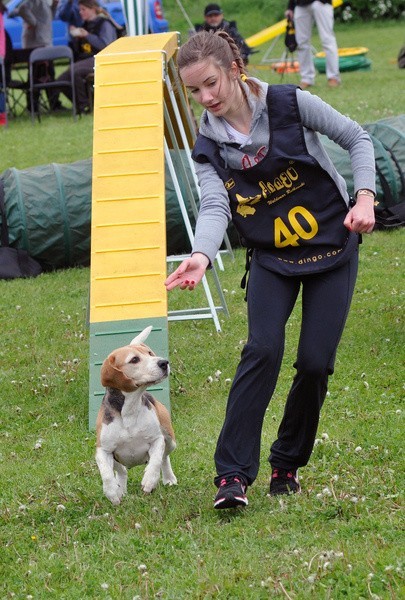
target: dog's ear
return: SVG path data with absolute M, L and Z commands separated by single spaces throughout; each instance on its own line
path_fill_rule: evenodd
M 116 366 L 116 357 L 113 351 L 104 361 L 101 370 L 101 382 L 103 386 L 118 389 L 124 391 L 133 391 L 136 387 L 131 379 L 124 374 L 123 371 Z
M 152 330 L 153 326 L 148 326 L 131 341 L 130 344 L 131 346 L 140 344 L 144 342 L 147 338 Z

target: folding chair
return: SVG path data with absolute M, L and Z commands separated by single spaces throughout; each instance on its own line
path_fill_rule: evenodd
M 31 117 L 33 124 L 35 120 L 34 92 L 48 91 L 55 90 L 60 90 L 64 87 L 68 87 L 71 89 L 72 103 L 72 112 L 74 120 L 76 119 L 75 91 L 73 65 L 74 61 L 72 50 L 67 46 L 51 46 L 47 47 L 36 48 L 32 51 L 29 58 L 29 81 L 30 103 Z M 70 69 L 71 77 L 69 82 L 52 80 L 48 81 L 41 81 L 35 80 L 34 71 L 35 73 L 35 64 L 39 62 L 61 60 L 68 61 L 67 64 Z M 38 102 L 38 108 L 37 113 L 38 119 L 40 122 L 40 108 Z
M 27 100 L 29 88 L 28 81 L 28 65 L 29 55 L 32 49 L 13 49 L 10 37 L 6 30 L 6 45 L 5 66 L 7 90 L 7 102 L 9 115 L 16 117 L 24 113 L 27 107 Z

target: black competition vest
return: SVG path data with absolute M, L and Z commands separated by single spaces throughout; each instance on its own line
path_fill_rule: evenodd
M 224 183 L 229 197 L 233 223 L 241 237 L 243 245 L 255 249 L 254 257 L 266 268 L 287 275 L 305 274 L 333 269 L 347 261 L 358 246 L 358 235 L 348 231 L 343 224 L 348 209 L 333 179 L 308 152 L 296 98 L 296 85 L 269 85 L 267 96 L 270 135 L 268 152 L 260 162 L 247 169 L 239 170 L 226 167 L 216 143 L 202 135 L 198 136 L 193 152 L 193 157 L 198 163 L 210 162 Z

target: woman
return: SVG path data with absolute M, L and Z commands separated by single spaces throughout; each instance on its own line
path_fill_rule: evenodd
M 269 460 L 271 466 L 270 495 L 300 492 L 297 469 L 307 464 L 313 448 L 320 412 L 327 390 L 328 376 L 333 373 L 335 355 L 347 316 L 357 274 L 359 234 L 372 232 L 374 222 L 375 177 L 373 148 L 368 134 L 358 125 L 315 96 L 292 85 L 270 85 L 247 76 L 236 45 L 225 32 L 213 34 L 200 33 L 190 38 L 178 52 L 178 68 L 181 79 L 195 100 L 205 108 L 193 155 L 201 189 L 201 203 L 192 254 L 166 279 L 166 287 L 193 290 L 215 258 L 230 217 L 247 247 L 252 249 L 247 294 L 249 333 L 229 395 L 225 420 L 215 452 L 217 494 L 214 503 L 215 509 L 248 505 L 246 490 L 255 480 L 259 467 L 261 430 L 265 412 L 275 387 L 283 354 L 285 326 L 302 286 L 302 322 L 294 378 L 276 440 L 272 445 Z M 345 183 L 322 148 L 316 131 L 328 136 L 350 152 L 357 202 L 350 207 Z
M 86 78 L 94 69 L 94 56 L 117 38 L 117 32 L 120 27 L 115 24 L 107 12 L 101 8 L 96 0 L 79 0 L 79 12 L 83 22 L 83 27 L 77 27 L 71 26 L 69 30 L 72 38 L 71 45 L 75 56 L 74 73 L 76 104 L 78 113 L 85 113 L 91 110 L 88 97 L 86 83 Z M 68 69 L 57 78 L 57 81 L 70 81 L 70 69 Z M 71 92 L 69 88 L 61 88 L 64 94 L 71 100 Z

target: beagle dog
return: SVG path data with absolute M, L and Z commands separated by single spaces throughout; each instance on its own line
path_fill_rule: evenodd
M 162 471 L 163 484 L 174 485 L 178 482 L 172 470 L 169 455 L 176 447 L 175 437 L 168 410 L 149 393 L 146 388 L 161 381 L 169 375 L 170 369 L 168 360 L 159 357 L 144 343 L 152 329 L 150 325 L 131 341 L 129 345 L 113 351 L 104 362 L 101 369 L 101 382 L 106 390 L 98 415 L 96 424 L 97 440 L 96 461 L 102 478 L 104 495 L 114 504 L 119 504 L 127 489 L 127 468 L 147 463 L 141 484 L 143 491 L 149 493 L 156 489 Z

